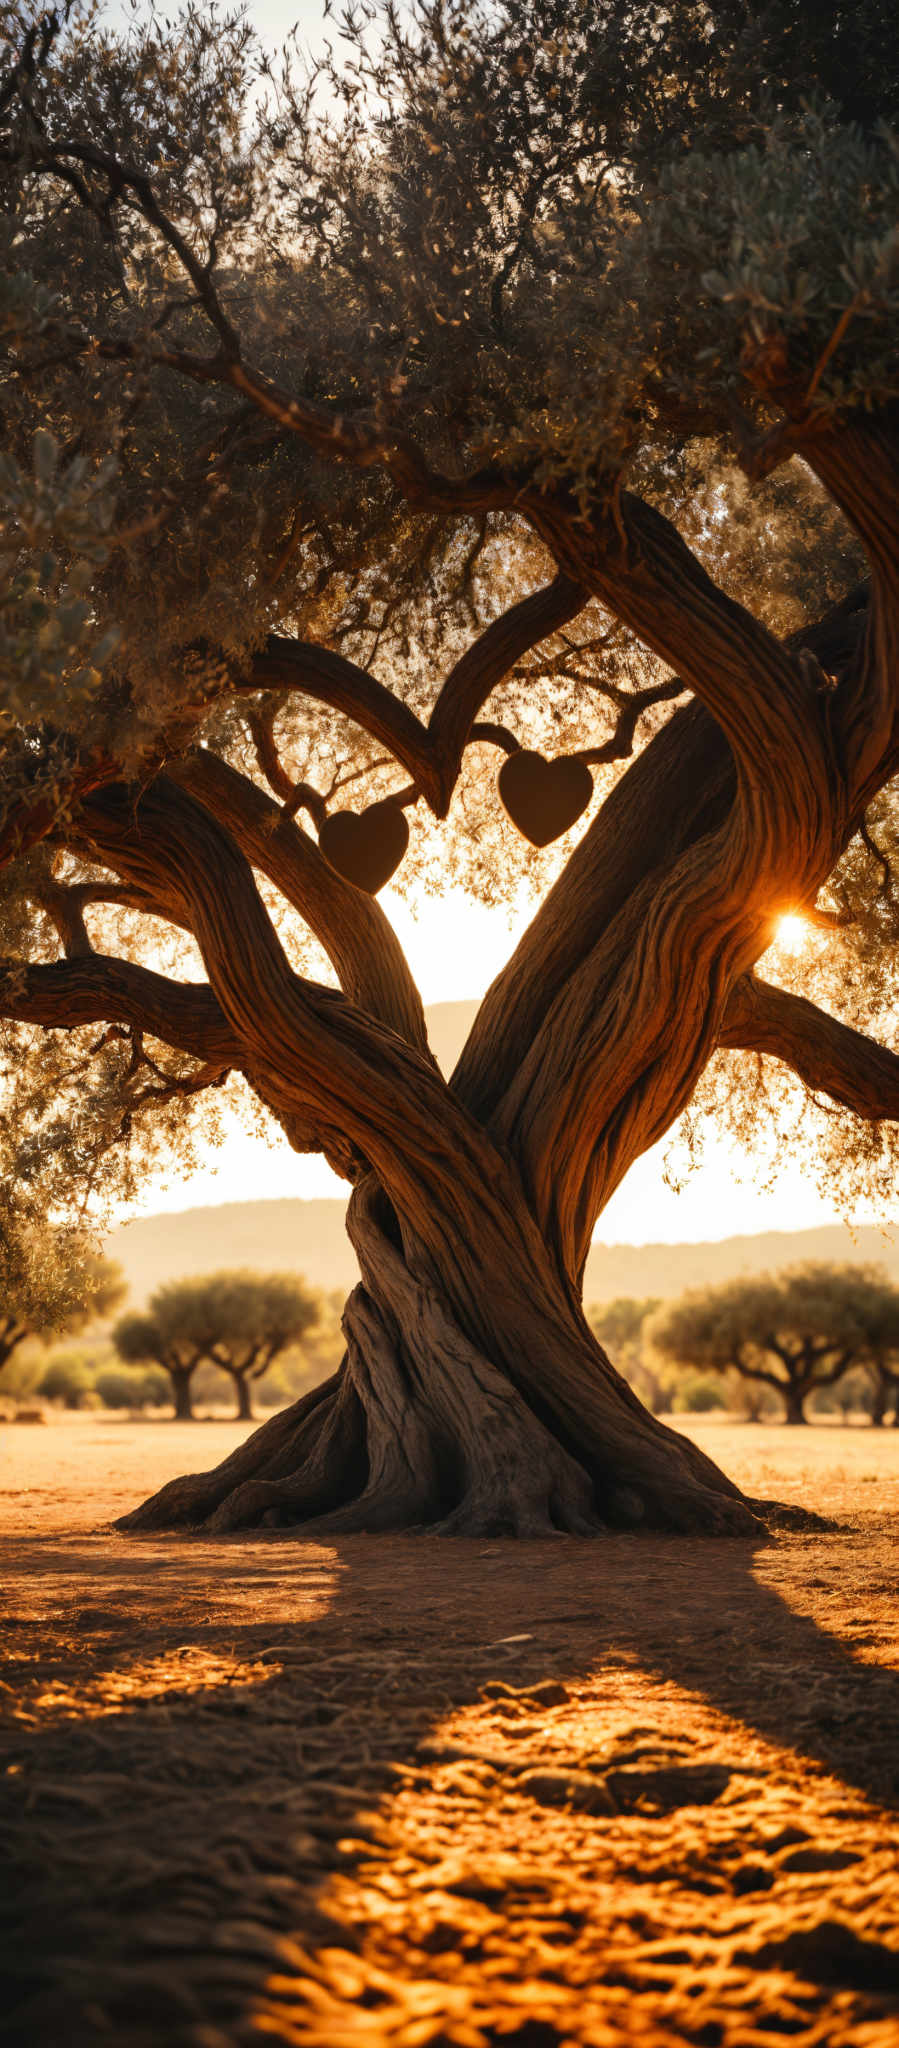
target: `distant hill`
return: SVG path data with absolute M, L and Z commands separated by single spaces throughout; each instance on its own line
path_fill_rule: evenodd
M 134 1306 L 141 1306 L 158 1284 L 187 1275 L 229 1267 L 301 1271 L 314 1284 L 328 1290 L 351 1287 L 359 1277 L 355 1258 L 344 1228 L 344 1203 L 329 1199 L 306 1201 L 285 1199 L 211 1206 L 135 1219 L 113 1233 L 106 1248 L 124 1267 Z M 593 1245 L 587 1264 L 585 1298 L 588 1303 L 623 1295 L 667 1297 L 691 1286 L 719 1284 L 737 1276 L 808 1259 L 881 1262 L 899 1285 L 899 1243 L 885 1242 L 878 1229 L 861 1229 L 853 1236 L 838 1226 L 803 1231 L 740 1236 L 714 1242 Z

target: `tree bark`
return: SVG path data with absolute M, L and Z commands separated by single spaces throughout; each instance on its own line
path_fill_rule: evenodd
M 804 1403 L 810 1390 L 806 1385 L 800 1386 L 784 1381 L 782 1389 L 785 1406 L 785 1420 L 788 1425 L 807 1424 Z
M 236 1419 L 243 1421 L 249 1421 L 253 1419 L 253 1413 L 250 1382 L 247 1373 L 233 1372 L 232 1376 L 234 1383 L 237 1401 Z
M 871 1420 L 872 1425 L 876 1427 L 882 1427 L 884 1423 L 889 1400 L 889 1389 L 885 1378 L 878 1373 L 875 1377 L 872 1391 Z
M 0 1372 L 2 1372 L 14 1352 L 23 1340 L 27 1333 L 24 1327 L 18 1324 L 12 1319 L 8 1319 L 0 1324 Z
M 194 1420 L 191 1390 L 192 1368 L 186 1369 L 167 1366 L 172 1381 L 174 1404 L 174 1420 Z

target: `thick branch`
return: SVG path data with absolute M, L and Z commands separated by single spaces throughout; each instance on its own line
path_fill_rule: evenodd
M 240 688 L 298 690 L 350 718 L 404 765 L 437 815 L 446 816 L 465 748 L 478 714 L 491 693 L 520 657 L 574 617 L 586 601 L 581 586 L 562 573 L 553 582 L 517 603 L 491 624 L 454 664 L 441 689 L 426 727 L 384 684 L 343 656 L 311 643 L 294 642 L 272 634 L 263 650 L 255 656 L 249 673 Z
M 842 1023 L 811 1002 L 748 974 L 736 983 L 729 997 L 719 1043 L 724 1047 L 767 1054 L 789 1065 L 813 1092 L 825 1094 L 862 1117 L 874 1121 L 899 1119 L 899 1056 L 861 1032 Z
M 319 852 L 315 842 L 256 784 L 208 750 L 198 749 L 172 765 L 172 779 L 195 797 L 229 831 L 254 867 L 266 874 L 313 931 L 333 963 L 343 990 L 354 1004 L 394 1030 L 423 1052 L 427 1046 L 426 1026 L 420 998 L 399 943 L 387 917 L 375 900 L 342 879 Z
M 784 792 L 788 793 L 793 848 L 815 832 L 823 807 L 825 817 L 832 808 L 837 782 L 820 695 L 800 660 L 743 606 L 729 597 L 711 578 L 672 522 L 654 507 L 629 492 L 599 510 L 591 524 L 577 516 L 577 506 L 563 493 L 525 492 L 520 506 L 562 567 L 685 680 L 725 732 L 741 774 L 741 793 L 749 828 L 765 827 L 769 862 L 784 834 Z
M 205 1063 L 240 1068 L 246 1064 L 246 1050 L 228 1024 L 213 991 L 205 984 L 178 983 L 132 962 L 94 953 L 49 965 L 10 965 L 0 979 L 0 1015 L 49 1028 L 74 1029 L 89 1023 L 119 1023 L 147 1033 Z
M 636 906 L 649 876 L 664 876 L 682 851 L 722 824 L 736 794 L 733 757 L 718 724 L 695 702 L 674 714 L 617 782 L 484 1001 L 453 1078 L 454 1090 L 486 1121 L 506 1090 L 568 978 L 605 936 L 628 902 Z M 804 626 L 788 644 L 810 649 L 825 668 L 837 672 L 851 656 L 864 629 L 868 591 L 862 583 L 817 622 Z M 616 965 L 606 956 L 607 976 Z

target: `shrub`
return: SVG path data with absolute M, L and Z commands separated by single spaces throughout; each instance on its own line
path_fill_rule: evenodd
M 703 1413 L 726 1407 L 726 1394 L 719 1376 L 687 1371 L 679 1381 L 673 1398 L 673 1412 L 678 1413 Z
M 39 1381 L 38 1392 L 49 1400 L 58 1402 L 70 1409 L 77 1409 L 92 1391 L 92 1376 L 87 1366 L 80 1359 L 61 1354 L 51 1360 Z

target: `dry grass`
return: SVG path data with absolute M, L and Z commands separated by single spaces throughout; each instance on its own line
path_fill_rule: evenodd
M 345 2048 L 626 2048 L 767 2048 L 786 2035 L 802 2048 L 894 2048 L 899 2035 L 899 1943 L 894 1816 L 899 1739 L 895 1566 L 899 1432 L 695 1425 L 694 1433 L 754 1494 L 775 1491 L 840 1517 L 840 1530 L 763 1545 L 627 1537 L 508 1546 L 418 1539 L 125 1541 L 97 1526 L 179 1469 L 212 1462 L 236 1441 L 235 1425 L 127 1425 L 90 1417 L 2 1434 L 8 1623 L 3 1827 L 12 1875 L 2 1905 L 6 2039 L 36 2048 L 89 2044 Z

